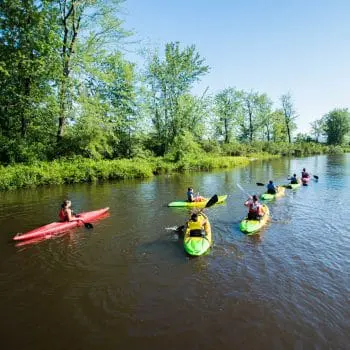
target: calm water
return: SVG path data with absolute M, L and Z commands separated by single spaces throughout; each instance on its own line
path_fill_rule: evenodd
M 1 349 L 150 349 L 350 349 L 350 211 L 349 206 L 350 154 L 253 163 L 248 167 L 222 172 L 182 174 L 160 177 L 147 181 L 133 181 L 103 184 L 53 187 L 0 194 L 0 333 Z M 206 210 L 212 225 L 215 244 L 209 255 L 188 259 L 183 250 L 181 240 L 168 228 L 183 224 L 188 212 L 184 209 L 165 207 L 169 201 L 184 198 L 187 187 L 192 185 L 201 195 L 229 194 L 227 203 Z M 294 192 L 288 190 L 287 196 L 269 205 L 273 220 L 260 236 L 249 237 L 239 232 L 239 222 L 246 210 L 241 203 L 246 199 L 235 184 L 239 183 L 250 193 L 262 192 L 264 188 L 255 186 L 255 182 L 267 182 L 271 177 L 280 183 L 286 183 L 286 175 L 301 171 L 303 166 L 321 179 Z M 108 205 L 111 209 L 111 216 L 95 224 L 93 231 L 81 228 L 67 234 L 35 244 L 17 247 L 10 241 L 15 232 L 24 232 L 56 219 L 58 204 L 67 197 L 72 200 L 77 211 L 97 209 Z

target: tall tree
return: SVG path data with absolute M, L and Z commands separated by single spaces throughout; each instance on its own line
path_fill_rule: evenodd
M 350 114 L 348 108 L 342 109 L 334 109 L 324 116 L 325 132 L 327 136 L 327 140 L 328 144 L 333 145 L 340 145 L 344 143 L 345 136 L 349 133 L 350 129 Z
M 167 152 L 175 137 L 186 129 L 186 124 L 183 119 L 187 115 L 179 112 L 179 106 L 181 99 L 184 95 L 188 94 L 194 83 L 202 76 L 208 72 L 209 67 L 204 65 L 204 61 L 196 50 L 195 46 L 186 47 L 181 51 L 179 42 L 172 42 L 165 45 L 165 55 L 164 59 L 160 58 L 157 53 L 153 55 L 148 66 L 146 80 L 149 89 L 148 102 L 153 124 L 155 128 L 159 142 L 159 153 L 163 154 Z
M 273 121 L 272 128 L 272 133 L 273 137 L 272 138 L 273 142 L 283 142 L 287 141 L 288 136 L 285 124 L 285 120 L 283 111 L 279 109 L 278 109 L 273 112 L 272 113 L 271 117 Z
M 46 127 L 50 124 L 40 118 L 46 109 L 46 120 L 51 116 L 52 98 L 54 82 L 58 71 L 57 60 L 58 41 L 55 32 L 57 28 L 55 20 L 57 14 L 51 1 L 20 0 L 3 0 L 0 4 L 0 86 L 2 92 L 0 98 L 0 127 L 3 136 L 13 140 L 19 139 L 16 145 L 24 143 L 28 146 L 33 140 L 38 141 L 36 130 L 44 123 Z M 46 135 L 51 131 L 46 129 Z M 31 133 L 35 130 L 35 137 Z
M 80 53 L 84 50 L 91 52 L 95 50 L 99 52 L 103 51 L 107 46 L 115 48 L 119 41 L 130 34 L 122 29 L 122 22 L 119 17 L 120 11 L 120 6 L 123 0 L 110 0 L 107 2 L 103 0 L 55 0 L 59 7 L 61 28 L 60 32 L 61 40 L 61 75 L 59 95 L 60 110 L 58 119 L 57 142 L 61 143 L 70 106 L 72 106 L 72 100 L 73 74 L 75 69 L 79 70 L 80 66 L 84 64 L 83 60 L 84 56 L 81 54 L 79 58 L 76 54 L 80 45 L 84 49 L 80 49 Z
M 273 105 L 272 101 L 268 98 L 267 94 L 260 94 L 257 99 L 257 103 L 258 119 L 260 120 L 264 130 L 263 131 L 265 137 L 264 138 L 269 142 L 271 141 L 273 129 L 274 120 L 274 116 L 272 112 L 272 105 Z
M 260 106 L 260 96 L 257 92 L 252 91 L 248 92 L 244 92 L 242 99 L 242 115 L 239 122 L 241 130 L 240 140 L 247 140 L 251 142 L 255 140 L 257 132 L 261 129 L 262 124 Z
M 236 90 L 235 88 L 228 88 L 218 93 L 215 97 L 215 104 L 214 108 L 217 119 L 216 128 L 219 135 L 223 135 L 225 143 L 229 143 L 233 137 L 234 131 L 237 126 L 237 122 L 239 118 L 242 114 L 242 99 L 244 95 L 243 91 Z
M 288 138 L 289 143 L 293 142 L 292 141 L 292 133 L 296 128 L 295 122 L 294 122 L 297 117 L 297 115 L 293 105 L 292 97 L 291 96 L 289 92 L 288 94 L 282 95 L 281 98 L 282 108 L 284 115 L 285 122 Z
M 325 126 L 324 119 L 319 119 L 310 123 L 311 125 L 311 132 L 314 137 L 315 142 L 319 142 L 320 135 L 321 136 L 324 132 L 324 128 Z

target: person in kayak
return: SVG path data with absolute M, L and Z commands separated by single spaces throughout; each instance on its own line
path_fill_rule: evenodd
M 293 176 L 288 180 L 290 180 L 290 184 L 298 184 L 299 182 L 298 183 L 298 179 L 296 175 L 297 174 L 293 174 Z
M 199 192 L 196 197 L 195 195 L 194 197 L 194 192 L 193 188 L 189 187 L 187 193 L 187 201 L 190 202 L 201 202 L 205 200 L 205 198 L 199 195 Z
M 198 213 L 192 213 L 191 217 L 190 218 L 186 224 L 188 226 L 185 228 L 190 230 L 190 237 L 201 237 L 205 236 L 205 231 L 204 229 L 207 224 L 207 216 L 202 212 Z
M 189 202 L 193 202 L 194 200 L 194 193 L 193 188 L 190 188 L 189 186 L 187 193 L 187 201 Z
M 61 222 L 70 221 L 74 220 L 74 219 L 78 216 L 74 215 L 72 208 L 71 210 L 71 207 L 72 204 L 70 200 L 65 200 L 62 204 L 59 213 L 59 217 Z
M 248 214 L 247 218 L 249 219 L 247 220 L 259 220 L 265 215 L 262 205 L 259 203 L 257 195 L 253 195 L 252 197 L 248 197 L 250 198 L 243 204 L 249 208 Z
M 270 194 L 276 194 L 278 190 L 277 186 L 275 186 L 272 180 L 270 180 L 267 186 L 267 193 Z
M 310 176 L 308 172 L 307 173 L 305 168 L 303 168 L 301 175 L 302 178 L 309 178 Z

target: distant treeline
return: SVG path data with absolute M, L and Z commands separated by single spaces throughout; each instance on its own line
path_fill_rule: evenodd
M 348 143 L 349 123 L 349 111 L 345 109 L 335 109 L 312 123 L 312 135 L 296 134 L 297 114 L 291 94 L 286 93 L 274 104 L 266 93 L 229 88 L 212 95 L 206 89 L 199 97 L 192 94 L 193 87 L 202 77 L 210 72 L 210 68 L 194 46 L 183 47 L 177 42 L 169 42 L 161 51 L 147 52 L 144 66 L 140 67 L 126 59 L 122 53 L 132 44 L 135 50 L 131 32 L 124 29 L 121 15 L 123 0 L 49 0 L 2 0 L 0 9 L 0 163 L 6 165 L 17 163 L 31 164 L 75 157 L 85 158 L 97 161 L 127 158 L 148 159 L 163 157 L 177 164 L 196 155 L 208 152 L 214 155 L 246 155 L 256 151 L 284 155 L 297 155 L 343 151 L 338 147 Z M 322 136 L 332 148 L 318 143 Z

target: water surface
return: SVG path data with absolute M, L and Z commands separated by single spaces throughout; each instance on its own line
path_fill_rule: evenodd
M 350 155 L 336 155 L 253 163 L 248 167 L 219 172 L 179 174 L 142 181 L 128 181 L 91 185 L 57 186 L 3 193 L 0 198 L 0 320 L 1 349 L 97 349 L 228 349 L 349 349 L 350 331 L 350 219 L 348 202 L 350 179 Z M 191 259 L 184 253 L 181 240 L 168 228 L 183 224 L 188 214 L 186 209 L 165 207 L 167 203 L 184 197 L 188 186 L 193 186 L 202 195 L 229 194 L 227 203 L 207 209 L 216 244 L 208 255 Z M 246 197 L 237 187 L 238 182 L 250 193 L 261 193 L 264 189 L 254 184 L 272 179 L 279 183 L 286 183 L 286 175 L 301 171 L 303 167 L 321 179 L 294 192 L 288 190 L 287 196 L 269 204 L 273 220 L 259 236 L 249 237 L 239 232 L 239 223 L 246 211 L 242 204 Z M 71 199 L 77 211 L 110 207 L 110 216 L 94 224 L 94 230 L 81 228 L 52 239 L 16 248 L 11 239 L 16 232 L 24 232 L 52 221 L 56 218 L 58 206 L 66 197 Z

